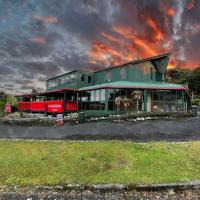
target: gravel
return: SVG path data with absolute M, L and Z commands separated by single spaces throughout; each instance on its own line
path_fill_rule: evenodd
M 62 192 L 58 191 L 51 190 L 53 191 L 47 191 L 43 190 L 37 191 L 32 190 L 34 191 L 25 191 L 0 193 L 0 199 L 3 200 L 48 200 L 62 199 L 79 200 L 103 200 L 107 199 L 112 200 L 123 200 L 127 199 L 140 200 L 191 200 L 199 200 L 200 198 L 200 190 L 196 190 L 174 191 L 172 190 L 156 192 L 150 191 L 141 191 L 143 192 L 135 191 L 103 191 L 95 190 L 97 191 L 83 190 L 84 191 L 76 190 Z

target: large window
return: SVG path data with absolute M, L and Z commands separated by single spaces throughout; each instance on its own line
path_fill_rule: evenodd
M 117 110 L 117 106 L 115 102 L 116 98 L 121 98 L 121 100 L 120 104 L 118 108 L 119 111 L 125 111 L 123 110 L 132 111 L 143 111 L 144 109 L 144 102 L 143 97 L 144 95 L 142 90 L 133 89 L 129 89 L 125 88 L 126 89 L 108 89 L 108 110 L 112 111 Z M 136 98 L 134 95 L 135 92 L 139 92 L 141 96 L 140 95 L 140 99 Z
M 183 111 L 185 109 L 184 102 L 184 98 L 182 94 L 182 91 L 175 91 L 177 90 L 167 91 L 158 90 L 156 91 L 152 91 L 152 110 L 154 106 L 157 106 L 159 110 L 159 111 L 164 112 L 170 112 L 170 111 L 174 112 L 179 111 Z
M 56 87 L 58 84 L 58 80 L 57 79 L 55 80 L 48 81 L 48 85 L 47 83 L 48 88 L 52 87 Z
M 105 89 L 102 89 L 98 90 L 84 91 L 79 93 L 79 109 L 82 110 L 105 110 Z

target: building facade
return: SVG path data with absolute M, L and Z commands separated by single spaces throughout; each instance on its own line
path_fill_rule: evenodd
M 91 116 L 101 116 L 110 114 L 141 111 L 142 112 L 150 112 L 158 110 L 161 112 L 180 112 L 187 111 L 190 106 L 190 97 L 188 93 L 187 88 L 182 85 L 166 83 L 165 79 L 170 53 L 134 61 L 128 63 L 113 67 L 106 68 L 102 70 L 93 72 L 89 72 L 77 70 L 52 78 L 46 81 L 46 92 L 38 94 L 35 100 L 39 97 L 44 96 L 43 100 L 47 103 L 53 101 L 62 101 L 62 112 L 66 112 L 76 110 L 83 112 Z M 30 103 L 33 101 L 33 96 L 29 96 Z M 69 109 L 70 102 L 73 109 Z M 26 96 L 20 96 L 24 98 Z

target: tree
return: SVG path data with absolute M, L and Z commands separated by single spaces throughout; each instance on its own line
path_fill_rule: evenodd
M 180 84 L 188 84 L 190 92 L 194 92 L 195 95 L 200 95 L 200 67 L 197 68 L 192 70 L 188 69 L 169 69 L 167 73 L 167 77 L 170 77 L 170 80 L 167 80 L 168 82 Z
M 35 94 L 33 93 L 38 93 L 38 90 L 36 88 L 32 88 L 32 89 L 31 93 Z
M 2 91 L 0 91 L 0 112 L 3 113 L 5 108 L 6 103 L 10 103 L 12 107 L 13 106 L 17 106 L 17 102 L 16 98 L 12 95 L 9 95 Z
M 7 94 L 5 92 L 1 91 L 0 92 L 0 111 L 1 113 L 4 112 L 4 109 L 7 102 Z
M 191 74 L 188 78 L 188 83 L 190 90 L 191 90 L 195 93 L 193 94 L 200 95 L 200 67 L 195 69 L 194 69 Z
M 131 95 L 131 96 L 135 101 L 136 99 L 136 106 L 138 112 L 139 110 L 139 102 L 142 98 L 143 96 L 143 92 L 138 90 L 134 91 L 133 91 Z

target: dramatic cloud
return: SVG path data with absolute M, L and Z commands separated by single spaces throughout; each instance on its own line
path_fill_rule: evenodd
M 36 36 L 30 39 L 30 40 L 35 43 L 37 44 L 41 44 L 42 45 L 46 44 L 46 41 L 44 37 L 38 36 Z
M 200 1 L 190 0 L 170 0 L 166 1 L 160 0 L 61 0 L 19 0 L 15 1 L 7 0 L 8 1 L 0 0 L 0 89 L 12 93 L 30 92 L 34 88 L 40 90 L 45 90 L 45 79 L 76 69 L 88 70 L 92 70 L 119 64 L 140 58 L 151 56 L 171 51 L 172 55 L 170 62 L 169 67 L 187 67 L 194 68 L 199 66 L 200 60 L 198 52 L 200 51 L 200 17 L 199 13 L 200 7 Z
M 53 23 L 51 24 L 56 23 L 58 22 L 58 21 L 57 17 L 53 16 L 45 16 L 33 15 L 33 19 L 34 19 L 48 23 Z

